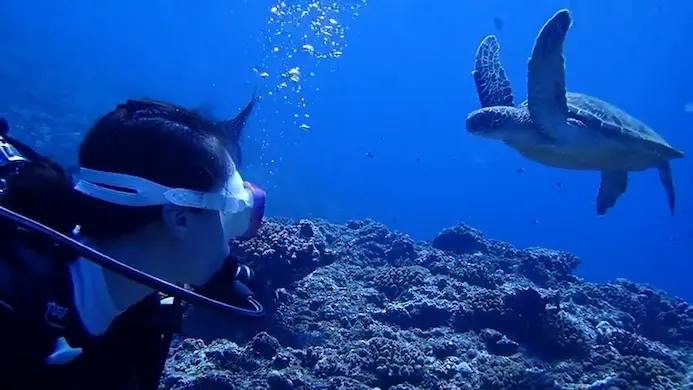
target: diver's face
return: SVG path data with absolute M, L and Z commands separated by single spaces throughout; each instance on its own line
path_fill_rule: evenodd
M 164 207 L 164 221 L 167 228 L 167 235 L 172 238 L 170 249 L 170 257 L 177 259 L 168 263 L 168 267 L 175 267 L 167 272 L 170 279 L 178 283 L 184 283 L 197 286 L 205 284 L 215 273 L 221 269 L 230 251 L 229 242 L 226 238 L 219 211 L 194 209 L 170 205 Z
M 228 241 L 224 239 L 223 231 L 218 211 L 208 210 L 200 210 L 171 205 L 163 207 L 164 235 L 160 243 L 162 247 L 160 258 L 158 263 L 159 271 L 158 275 L 174 283 L 196 285 L 202 285 L 210 279 L 214 273 L 221 268 L 230 250 Z
M 176 269 L 168 272 L 176 282 L 200 286 L 204 284 L 218 271 L 223 267 L 224 263 L 230 252 L 229 242 L 232 238 L 244 235 L 249 229 L 251 217 L 251 209 L 240 212 L 234 212 L 210 210 L 201 210 L 169 205 L 164 207 L 164 220 L 168 228 L 168 232 L 174 239 L 171 256 L 178 259 Z M 236 172 L 231 156 L 227 154 L 228 163 L 227 182 L 217 191 L 228 196 L 230 201 L 238 191 L 237 187 L 242 180 Z
M 230 251 L 229 243 L 225 238 L 218 211 L 208 210 L 189 210 L 189 216 L 190 225 L 188 233 L 182 241 L 183 249 L 187 257 L 184 261 L 185 266 L 181 267 L 186 272 L 180 276 L 187 283 L 193 285 L 202 285 L 208 281 L 214 273 L 221 269 Z

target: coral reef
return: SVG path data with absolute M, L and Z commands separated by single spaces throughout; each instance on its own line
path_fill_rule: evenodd
M 308 389 L 333 390 L 380 389 L 407 390 L 422 389 L 545 389 L 636 390 L 693 389 L 693 306 L 655 289 L 620 279 L 608 284 L 590 284 L 572 275 L 580 260 L 571 254 L 540 248 L 517 249 L 506 243 L 487 239 L 478 231 L 462 224 L 444 230 L 430 242 L 418 243 L 373 221 L 353 221 L 340 226 L 322 221 L 270 219 L 256 238 L 232 244 L 238 260 L 254 268 L 258 275 L 252 286 L 269 310 L 264 319 L 223 318 L 193 307 L 187 316 L 184 335 L 174 343 L 161 385 L 163 389 L 268 389 L 275 390 Z

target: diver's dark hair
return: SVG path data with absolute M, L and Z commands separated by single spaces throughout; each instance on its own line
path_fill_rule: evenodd
M 131 175 L 147 179 L 165 186 L 203 191 L 210 191 L 221 187 L 226 182 L 229 170 L 226 147 L 227 140 L 224 130 L 208 119 L 192 111 L 170 103 L 150 100 L 129 100 L 98 120 L 86 135 L 79 149 L 79 165 L 84 168 Z M 143 207 L 129 207 L 112 204 L 76 192 L 76 201 L 80 208 L 78 224 L 82 235 L 91 238 L 109 238 L 132 232 L 161 218 L 161 206 Z
M 79 166 L 90 169 L 138 176 L 166 186 L 203 191 L 209 191 L 220 188 L 228 179 L 227 147 L 238 139 L 229 139 L 228 129 L 199 114 L 175 104 L 152 100 L 128 100 L 99 119 L 87 133 L 79 148 Z M 72 178 L 56 163 L 40 155 L 26 145 L 8 135 L 6 122 L 0 121 L 0 134 L 28 159 L 15 173 L 6 178 L 6 186 L 0 197 L 0 204 L 65 234 L 70 234 L 76 225 L 80 225 L 80 233 L 87 238 L 100 239 L 115 237 L 133 232 L 161 218 L 161 206 L 143 207 L 131 207 L 116 205 L 93 198 L 74 190 Z M 36 249 L 54 246 L 49 240 L 19 231 L 0 222 L 0 244 L 14 241 L 29 238 Z

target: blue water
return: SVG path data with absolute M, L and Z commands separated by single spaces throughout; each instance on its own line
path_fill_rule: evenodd
M 72 164 L 80 137 L 94 119 L 125 98 L 155 97 L 189 105 L 213 103 L 218 117 L 235 115 L 256 87 L 263 98 L 247 132 L 244 175 L 269 189 L 269 214 L 296 218 L 321 217 L 337 222 L 370 217 L 417 239 L 430 239 L 444 227 L 462 222 L 481 229 L 487 236 L 509 241 L 519 247 L 536 245 L 572 251 L 584 260 L 577 273 L 591 282 L 623 277 L 649 283 L 693 302 L 689 279 L 693 269 L 693 159 L 693 115 L 683 108 L 693 100 L 693 59 L 688 48 L 693 37 L 693 4 L 683 0 L 639 2 L 611 1 L 438 1 L 434 7 L 420 1 L 343 0 L 331 10 L 324 4 L 302 19 L 299 11 L 281 11 L 306 1 L 288 1 L 272 14 L 273 1 L 85 1 L 58 2 L 5 0 L 0 5 L 0 42 L 4 50 L 0 60 L 0 114 L 7 115 L 19 136 L 65 164 Z M 628 191 L 605 217 L 596 217 L 594 201 L 599 182 L 599 173 L 561 171 L 527 161 L 501 143 L 472 137 L 464 129 L 465 115 L 479 106 L 470 73 L 477 44 L 486 34 L 498 34 L 503 61 L 519 101 L 526 95 L 526 63 L 536 34 L 547 19 L 562 6 L 571 9 L 574 21 L 566 45 L 568 89 L 604 98 L 642 120 L 690 157 L 672 162 L 678 200 L 677 216 L 671 217 L 655 170 L 631 174 Z M 301 70 L 298 83 L 281 75 L 296 66 Z M 328 35 L 311 30 L 311 17 L 325 15 L 316 24 Z M 304 44 L 313 45 L 312 54 L 301 49 Z

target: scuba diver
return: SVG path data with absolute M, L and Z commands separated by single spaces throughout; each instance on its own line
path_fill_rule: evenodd
M 215 122 L 183 107 L 159 101 L 130 100 L 100 118 L 87 133 L 79 148 L 79 169 L 74 179 L 55 163 L 9 135 L 7 121 L 0 120 L 0 317 L 0 389 L 9 390 L 22 388 L 144 390 L 157 390 L 174 333 L 180 333 L 183 311 L 181 301 L 236 315 L 263 316 L 264 309 L 244 283 L 254 276 L 251 269 L 230 257 L 230 239 L 251 236 L 258 230 L 264 213 L 265 195 L 257 186 L 243 181 L 236 167 L 240 160 L 239 138 L 254 104 L 254 98 L 234 120 Z M 215 294 L 229 299 L 215 300 Z

